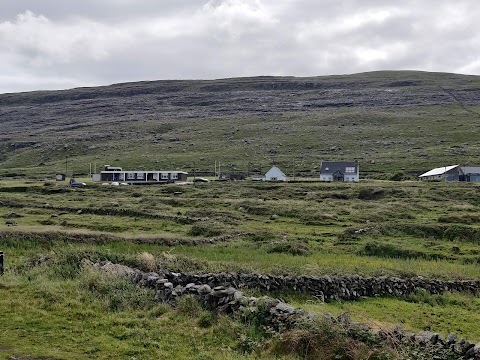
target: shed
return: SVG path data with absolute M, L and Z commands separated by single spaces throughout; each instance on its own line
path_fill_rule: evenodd
M 265 181 L 286 181 L 288 180 L 286 176 L 278 167 L 274 166 L 265 174 Z

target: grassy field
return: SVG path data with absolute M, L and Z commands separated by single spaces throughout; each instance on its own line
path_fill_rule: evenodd
M 15 354 L 61 359 L 73 354 L 78 358 L 182 358 L 208 359 L 291 356 L 276 353 L 247 325 L 225 318 L 209 319 L 212 315 L 199 308 L 189 315 L 153 301 L 153 294 L 124 283 L 110 285 L 82 268 L 82 259 L 109 260 L 143 268 L 140 254 L 147 252 L 155 257 L 156 265 L 176 271 L 209 272 L 231 271 L 283 274 L 357 274 L 362 275 L 421 276 L 446 279 L 478 279 L 480 275 L 480 193 L 476 184 L 376 181 L 348 184 L 301 182 L 293 183 L 213 182 L 194 185 L 140 186 L 113 187 L 90 184 L 84 188 L 72 189 L 59 182 L 10 181 L 0 183 L 0 249 L 6 253 L 6 274 L 0 278 L 0 311 L 4 314 L 0 332 L 9 336 L 0 336 L 0 357 Z M 472 294 L 429 295 L 420 292 L 404 299 L 386 298 L 366 299 L 354 302 L 320 302 L 315 298 L 297 294 L 273 294 L 296 306 L 320 313 L 328 311 L 334 314 L 349 312 L 354 319 L 380 327 L 390 327 L 397 323 L 412 331 L 431 330 L 447 335 L 452 332 L 473 341 L 479 341 L 480 297 Z M 14 220 L 18 226 L 7 226 L 5 222 Z

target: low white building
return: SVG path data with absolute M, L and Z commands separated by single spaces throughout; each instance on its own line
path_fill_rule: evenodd
M 359 163 L 355 161 L 356 162 L 343 162 L 327 161 L 323 161 L 321 165 L 320 174 L 320 181 L 335 182 L 359 182 Z
M 420 179 L 425 180 L 442 180 L 449 181 L 472 182 L 480 182 L 480 166 L 464 166 L 455 165 L 451 166 L 447 166 L 435 168 L 419 176 Z
M 265 178 L 265 181 L 286 181 L 288 180 L 286 176 L 278 167 L 274 166 L 265 174 L 264 180 Z
M 455 165 L 451 166 L 447 166 L 435 168 L 425 173 L 420 175 L 419 178 L 423 180 L 453 180 L 458 172 L 457 168 L 458 168 L 459 165 Z

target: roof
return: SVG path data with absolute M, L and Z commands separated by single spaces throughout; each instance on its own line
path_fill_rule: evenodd
M 268 171 L 267 172 L 265 176 L 266 176 L 271 172 L 273 172 L 280 175 L 284 177 L 286 177 L 286 176 L 278 167 L 274 166 L 271 166 L 273 167 Z
M 476 166 L 461 166 L 460 168 L 462 172 L 464 175 L 475 174 L 480 174 L 480 167 Z
M 179 171 L 159 170 L 147 170 L 149 171 L 143 170 L 124 170 L 120 171 L 108 170 L 103 170 L 105 171 L 101 171 L 101 173 L 146 173 L 170 173 L 187 174 L 188 176 L 188 173 L 183 171 Z
M 452 166 L 447 166 L 436 168 L 433 169 L 419 176 L 420 177 L 425 177 L 442 175 L 455 168 L 459 166 L 460 165 L 454 165 Z
M 358 174 L 359 170 L 359 166 L 358 162 L 346 162 L 326 161 L 322 161 L 320 172 L 322 174 L 333 174 L 338 171 L 342 173 L 343 175 L 346 171 L 346 167 L 353 167 L 356 169 L 355 170 L 354 174 Z

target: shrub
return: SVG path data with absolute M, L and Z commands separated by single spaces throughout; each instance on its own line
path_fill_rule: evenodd
M 402 181 L 404 178 L 404 173 L 402 172 L 396 172 L 396 173 L 391 176 L 390 176 L 389 180 L 392 181 Z
M 195 223 L 191 228 L 189 232 L 189 235 L 194 236 L 201 236 L 210 237 L 219 236 L 222 232 L 222 230 L 217 226 L 211 223 Z
M 364 200 L 372 200 L 377 199 L 383 196 L 384 194 L 384 189 L 380 188 L 373 189 L 369 188 L 361 188 L 359 192 L 358 197 L 359 199 Z
M 391 258 L 423 258 L 427 257 L 426 254 L 418 251 L 406 249 L 401 249 L 391 244 L 381 244 L 370 242 L 365 244 L 363 248 L 360 252 L 360 254 L 370 256 L 384 257 Z
M 327 360 L 340 359 L 358 360 L 363 359 L 380 360 L 395 359 L 392 351 L 373 338 L 367 344 L 357 339 L 355 333 L 348 332 L 342 326 L 337 325 L 326 319 L 318 319 L 315 321 L 301 324 L 296 328 L 288 331 L 277 337 L 273 343 L 272 352 L 277 355 L 295 355 L 302 359 L 323 359 Z
M 141 252 L 143 253 L 138 254 L 136 258 L 138 262 L 139 266 L 143 271 L 150 272 L 156 271 L 157 267 L 156 260 L 154 256 L 150 253 L 146 252 Z
M 157 304 L 154 298 L 152 290 L 143 287 L 139 287 L 134 284 L 128 279 L 112 276 L 86 266 L 82 271 L 80 279 L 82 287 L 86 290 L 93 293 L 95 297 L 104 301 L 106 308 L 110 311 L 116 311 L 128 309 L 134 310 L 147 309 L 151 308 Z
M 270 253 L 281 253 L 293 255 L 306 255 L 309 253 L 309 249 L 307 245 L 296 243 L 278 243 L 280 244 L 275 244 L 268 249 L 267 252 Z
M 203 328 L 207 328 L 212 326 L 213 325 L 215 321 L 215 317 L 213 313 L 209 311 L 203 311 L 200 315 L 198 321 L 198 325 Z
M 198 317 L 202 311 L 203 310 L 201 305 L 199 301 L 195 296 L 191 295 L 186 295 L 181 297 L 180 297 L 177 302 L 177 311 L 182 314 L 191 317 Z

